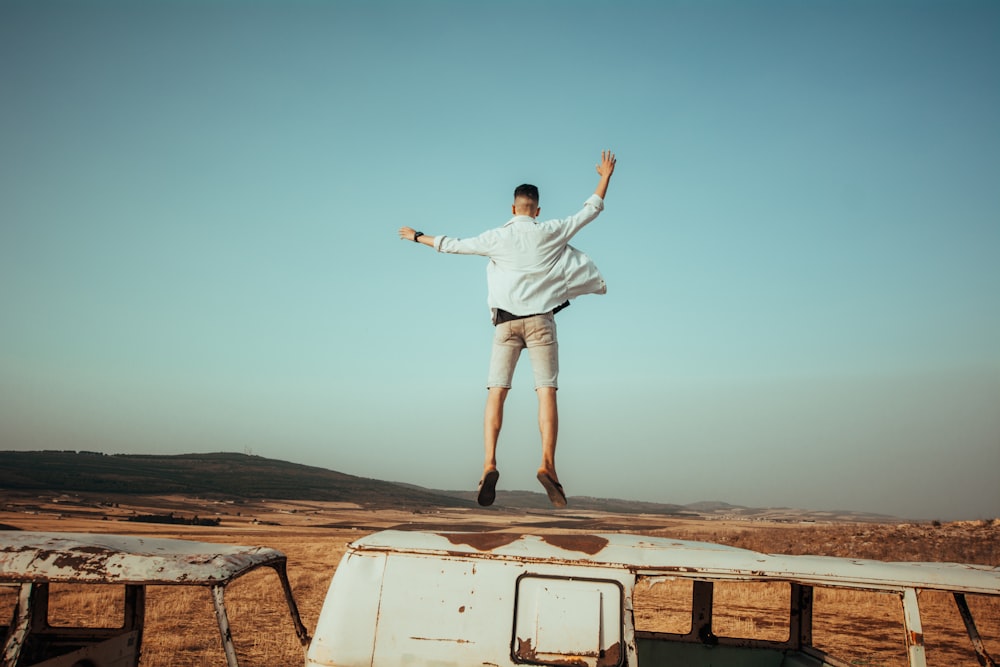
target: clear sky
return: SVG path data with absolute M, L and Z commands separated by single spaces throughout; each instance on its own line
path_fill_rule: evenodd
M 474 489 L 482 464 L 481 422 L 490 339 L 483 258 L 442 255 L 396 238 L 404 223 L 432 235 L 472 236 L 509 219 L 512 188 L 525 181 L 540 186 L 542 217 L 568 216 L 594 190 L 599 151 L 612 148 L 619 157 L 603 214 L 573 241 L 596 261 L 608 283 L 608 295 L 582 297 L 558 317 L 561 344 L 559 473 L 570 494 L 672 503 L 718 500 L 747 505 L 871 511 L 925 519 L 1000 517 L 1000 3 L 990 0 L 907 1 L 405 2 L 2 0 L 0 21 L 0 449 L 83 449 L 119 453 L 239 451 L 432 488 Z M 525 358 L 515 377 L 500 445 L 500 489 L 535 489 L 539 447 L 530 369 Z

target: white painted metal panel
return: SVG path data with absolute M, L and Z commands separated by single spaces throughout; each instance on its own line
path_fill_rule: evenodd
M 484 665 L 511 667 L 516 664 L 511 655 L 517 578 L 525 573 L 525 563 L 517 560 L 480 558 L 460 555 L 395 552 L 391 550 L 351 551 L 339 564 L 318 621 L 307 663 L 308 667 L 401 667 L 405 665 L 469 666 Z M 620 641 L 622 630 L 622 591 L 631 580 L 632 574 L 613 569 L 601 585 L 613 587 L 615 621 L 606 620 L 593 643 L 599 652 L 601 641 L 609 645 Z M 589 568 L 560 563 L 533 563 L 533 572 L 542 576 L 587 576 Z M 593 602 L 596 617 L 608 606 L 606 593 Z M 370 563 L 371 558 L 385 559 L 382 571 Z
M 909 662 L 909 667 L 926 667 L 926 656 L 923 635 L 916 590 L 908 589 L 902 594 L 902 603 L 904 616 L 906 644 Z
M 584 566 L 606 566 L 630 569 L 643 574 L 670 574 L 693 577 L 700 573 L 713 578 L 755 579 L 779 579 L 817 585 L 825 584 L 849 587 L 897 590 L 913 587 L 927 589 L 1000 595 L 1000 568 L 981 565 L 946 563 L 889 562 L 816 556 L 770 555 L 723 545 L 622 534 L 580 535 L 524 535 L 512 533 L 412 533 L 401 531 L 382 531 L 355 542 L 355 548 L 415 553 L 465 555 L 486 559 L 511 559 L 527 562 L 563 563 Z
M 622 626 L 622 589 L 616 582 L 531 576 L 519 578 L 513 652 L 516 661 L 534 664 L 553 665 L 570 664 L 593 667 L 616 665 L 620 663 Z
M 19 531 L 0 531 L 0 582 L 39 581 L 44 582 L 110 583 L 209 585 L 227 582 L 259 566 L 283 563 L 286 559 L 283 553 L 272 548 L 213 544 L 184 540 L 130 536 Z
M 507 562 L 484 563 L 466 558 L 432 558 L 390 554 L 387 561 L 372 664 L 381 667 L 426 664 L 461 667 L 484 664 L 510 665 L 509 646 L 511 632 L 515 581 L 520 571 L 520 564 Z
M 382 594 L 386 555 L 381 553 L 361 553 L 348 551 L 341 560 L 331 583 L 318 620 L 313 640 L 308 651 L 306 667 L 371 667 Z

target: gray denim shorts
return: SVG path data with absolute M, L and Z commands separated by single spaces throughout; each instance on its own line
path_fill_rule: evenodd
M 522 350 L 527 347 L 535 381 L 535 388 L 544 387 L 558 388 L 558 346 L 554 314 L 546 313 L 501 323 L 496 326 L 491 356 L 487 387 L 497 387 L 510 388 L 514 370 Z

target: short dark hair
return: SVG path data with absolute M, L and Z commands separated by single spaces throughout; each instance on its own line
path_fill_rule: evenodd
M 537 204 L 539 201 L 539 193 L 538 189 L 535 185 L 527 184 L 522 184 L 515 189 L 514 194 L 515 201 L 519 196 L 535 202 Z

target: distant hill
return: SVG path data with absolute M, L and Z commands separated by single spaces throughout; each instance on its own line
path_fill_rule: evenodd
M 477 507 L 475 491 L 436 491 L 413 485 L 362 478 L 339 472 L 246 454 L 224 453 L 170 455 L 111 455 L 82 451 L 0 451 L 0 488 L 15 491 L 47 491 L 139 495 L 180 495 L 227 499 L 314 500 L 355 503 L 370 508 L 403 507 L 419 509 L 437 507 Z M 596 510 L 621 513 L 684 514 L 682 506 L 572 496 L 574 510 Z M 545 493 L 525 491 L 498 491 L 496 507 L 550 510 L 551 506 Z
M 319 500 L 337 502 L 352 502 L 364 507 L 380 508 L 385 507 L 468 507 L 475 502 L 423 489 L 359 477 L 324 469 L 244 454 L 223 453 L 170 455 L 108 455 L 90 452 L 56 451 L 0 451 L 0 489 L 19 491 L 56 491 L 90 493 L 157 495 L 175 494 L 223 499 Z
M 400 508 L 419 510 L 454 507 L 477 508 L 475 490 L 439 491 L 408 484 L 364 478 L 330 470 L 245 454 L 223 453 L 168 455 L 111 455 L 82 451 L 0 451 L 0 490 L 31 493 L 43 491 L 154 496 L 174 495 L 231 500 L 310 500 L 353 503 L 369 509 Z M 888 521 L 895 517 L 846 511 L 823 511 L 788 508 L 754 508 L 713 501 L 679 505 L 571 495 L 570 510 L 607 512 L 619 514 L 647 514 L 694 518 L 732 518 L 745 520 L 814 521 Z M 546 495 L 542 492 L 500 490 L 493 510 L 552 510 Z

